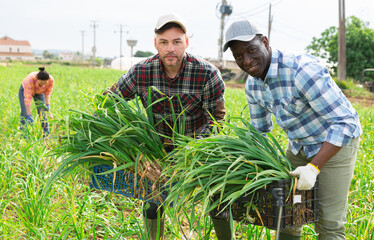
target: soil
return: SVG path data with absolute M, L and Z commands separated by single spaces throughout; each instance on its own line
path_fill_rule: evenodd
M 354 104 L 358 104 L 358 105 L 367 107 L 374 106 L 374 94 L 370 97 L 352 96 L 350 96 L 346 94 L 346 96 L 351 103 Z M 236 83 L 230 82 L 232 83 L 226 83 L 226 86 L 229 88 L 243 89 L 244 91 L 245 85 L 244 83 Z
M 358 96 L 354 97 L 347 96 L 347 97 L 351 103 L 360 105 L 361 106 L 365 106 L 367 107 L 374 106 L 374 97 L 362 97 Z

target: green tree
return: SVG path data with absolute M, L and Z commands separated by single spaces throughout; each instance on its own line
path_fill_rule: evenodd
M 110 66 L 113 59 L 111 58 L 105 58 L 104 57 L 103 62 L 104 67 Z
M 102 61 L 104 60 L 98 57 L 96 57 L 95 63 L 96 61 L 96 66 L 102 66 L 104 61 Z
M 135 52 L 134 57 L 149 57 L 153 55 L 154 55 L 154 53 L 147 51 L 146 52 L 140 51 L 136 51 L 136 54 Z
M 48 52 L 50 51 L 44 50 L 43 53 L 43 58 L 46 59 L 54 59 L 56 56 L 54 54 L 50 53 Z
M 363 69 L 368 68 L 374 68 L 374 29 L 369 28 L 369 22 L 364 22 L 353 15 L 346 20 L 346 46 L 347 76 L 360 80 L 362 76 Z M 306 50 L 313 55 L 327 60 L 333 67 L 334 72 L 337 72 L 338 52 L 338 27 L 332 26 L 324 31 L 319 38 L 314 37 L 311 44 L 307 46 Z

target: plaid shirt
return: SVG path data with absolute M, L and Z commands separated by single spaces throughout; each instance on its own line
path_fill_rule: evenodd
M 262 132 L 270 132 L 272 129 L 272 114 L 274 114 L 278 125 L 286 132 L 290 142 L 292 151 L 295 155 L 303 148 L 308 158 L 312 157 L 318 152 L 324 141 L 325 141 L 337 146 L 343 146 L 349 143 L 352 139 L 360 136 L 362 132 L 358 114 L 330 76 L 327 69 L 315 57 L 308 55 L 294 55 L 286 54 L 278 50 L 272 49 L 271 62 L 268 72 L 264 81 L 259 78 L 248 77 L 245 91 L 250 110 L 251 122 L 255 128 Z
M 158 90 L 152 89 L 151 94 L 152 103 L 166 96 L 171 98 L 176 117 L 183 111 L 185 115 L 185 135 L 191 136 L 208 134 L 211 130 L 211 126 L 213 121 L 209 114 L 215 115 L 217 104 L 224 101 L 224 94 L 225 86 L 220 73 L 218 69 L 211 64 L 204 60 L 185 53 L 184 59 L 180 70 L 176 77 L 171 80 L 166 74 L 163 65 L 158 54 L 135 65 L 125 74 L 121 76 L 117 84 L 116 92 L 126 98 L 133 98 L 137 95 L 139 95 L 144 106 L 147 107 L 148 90 L 152 85 Z M 173 123 L 172 109 L 168 100 L 163 100 L 152 105 L 153 116 L 156 130 L 161 134 L 171 136 Z
M 32 99 L 35 94 L 40 94 L 51 95 L 53 88 L 54 83 L 54 79 L 50 74 L 50 78 L 48 79 L 48 83 L 45 85 L 41 86 L 40 87 L 37 78 L 37 74 L 40 72 L 31 72 L 22 82 L 22 83 L 24 90 L 24 97 L 25 97 L 24 101 L 26 106 L 31 105 L 31 103 Z

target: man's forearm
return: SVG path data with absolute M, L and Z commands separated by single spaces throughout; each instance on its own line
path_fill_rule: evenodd
M 336 146 L 328 142 L 323 142 L 321 149 L 319 151 L 314 157 L 311 162 L 314 165 L 318 167 L 318 169 L 322 169 L 325 164 L 334 156 L 340 151 L 341 147 Z
M 117 83 L 114 83 L 111 87 L 107 88 L 107 90 L 103 92 L 103 95 L 109 94 L 107 93 L 110 91 L 115 93 L 117 91 L 118 85 Z
M 216 109 L 213 115 L 214 119 L 214 121 L 212 118 L 210 114 L 206 112 L 205 115 L 207 119 L 207 122 L 202 126 L 198 129 L 197 134 L 198 136 L 203 137 L 208 137 L 212 132 L 213 126 L 215 121 L 218 122 L 223 121 L 225 116 L 225 103 L 226 102 L 222 101 L 217 104 Z
M 225 102 L 223 101 L 220 102 L 219 101 L 216 107 L 216 110 L 214 115 L 216 119 L 216 121 L 222 121 L 224 118 L 226 113 L 225 108 Z

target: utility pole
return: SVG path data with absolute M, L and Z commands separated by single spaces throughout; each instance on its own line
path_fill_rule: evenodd
M 272 25 L 273 17 L 271 14 L 271 3 L 269 3 L 269 12 L 268 27 L 268 33 L 267 37 L 270 44 L 270 37 L 271 29 Z
M 120 49 L 119 58 L 120 70 L 122 70 L 122 63 L 121 58 L 123 57 L 122 52 L 122 33 L 128 33 L 128 31 L 123 31 L 123 26 L 122 24 L 118 25 L 120 26 L 120 32 L 119 30 L 120 34 Z
M 81 59 L 83 63 L 84 59 L 84 35 L 85 31 L 79 31 L 81 32 L 82 40 L 82 53 L 81 51 L 82 59 Z
M 222 0 L 222 2 L 219 10 L 221 14 L 220 21 L 221 19 L 220 26 L 220 36 L 218 42 L 218 48 L 219 46 L 218 53 L 218 63 L 222 68 L 223 49 L 222 51 L 223 39 L 223 34 L 225 23 L 225 17 L 230 15 L 232 12 L 232 6 L 228 5 L 227 4 L 226 0 Z
M 339 36 L 338 45 L 338 80 L 346 81 L 346 38 L 345 17 L 345 0 L 339 0 L 339 31 L 338 38 Z
M 96 29 L 98 26 L 96 23 L 96 21 L 91 21 L 93 22 L 91 26 L 93 27 L 93 35 L 94 33 L 93 44 L 92 51 L 93 55 L 92 64 L 94 68 L 96 64 L 96 49 L 97 51 L 96 46 Z

